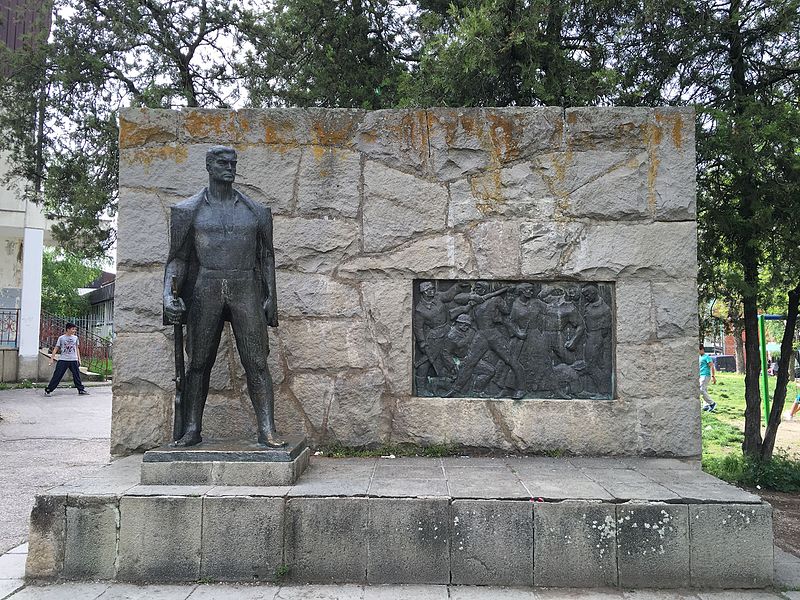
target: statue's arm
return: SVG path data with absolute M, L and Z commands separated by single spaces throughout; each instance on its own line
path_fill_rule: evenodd
M 168 259 L 165 268 L 163 291 L 164 323 L 166 324 L 179 322 L 185 309 L 184 301 L 179 296 L 175 296 L 172 291 L 174 278 L 178 292 L 182 291 L 187 279 L 189 250 L 187 246 L 190 237 L 184 227 L 181 227 L 183 221 L 176 215 L 176 210 L 173 206 L 170 224 L 170 246 Z
M 268 326 L 278 327 L 276 272 L 273 239 L 273 220 L 271 212 L 268 209 L 267 214 L 262 251 L 262 270 L 266 295 L 264 306 Z

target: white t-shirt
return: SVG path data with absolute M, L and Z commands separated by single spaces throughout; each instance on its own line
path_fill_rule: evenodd
M 56 345 L 60 350 L 58 357 L 58 360 L 65 360 L 78 361 L 78 337 L 74 335 L 65 335 L 60 336 L 57 341 Z

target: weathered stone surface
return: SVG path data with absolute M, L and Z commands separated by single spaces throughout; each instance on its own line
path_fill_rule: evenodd
M 328 436 L 345 445 L 357 446 L 382 442 L 382 432 L 389 429 L 389 422 L 385 415 L 385 409 L 383 401 L 383 394 L 385 383 L 383 372 L 377 368 L 362 372 L 342 373 L 336 377 L 333 400 L 331 404 L 327 424 Z
M 647 193 L 647 178 L 648 158 L 646 153 L 630 156 L 623 162 L 614 164 L 606 172 L 589 174 L 580 171 L 587 168 L 586 164 L 594 166 L 596 152 L 574 154 L 573 170 L 579 171 L 571 176 L 578 182 L 586 178 L 586 182 L 576 187 L 564 201 L 565 207 L 563 212 L 566 216 L 574 218 L 587 218 L 603 221 L 621 221 L 650 218 L 651 214 Z
M 302 214 L 331 214 L 354 219 L 357 216 L 360 204 L 359 186 L 361 170 L 359 153 L 335 147 L 312 146 L 303 150 L 298 179 L 298 211 Z
M 120 517 L 118 579 L 125 581 L 193 581 L 199 577 L 201 544 L 202 499 L 198 497 L 160 496 L 141 497 L 125 496 L 120 499 Z
M 238 157 L 236 188 L 253 200 L 271 208 L 274 215 L 285 214 L 290 211 L 302 153 L 298 149 L 278 150 L 273 146 L 243 146 L 236 148 Z
M 773 545 L 772 508 L 765 503 L 758 505 L 722 505 L 706 504 L 689 506 L 689 520 L 691 547 L 691 583 L 693 587 L 737 587 L 741 588 L 764 587 L 771 585 L 773 580 Z
M 487 500 L 455 500 L 451 506 L 451 583 L 470 585 L 496 585 L 533 586 L 533 510 L 531 502 Z
M 293 374 L 288 383 L 294 396 L 300 404 L 305 415 L 315 430 L 322 434 L 327 430 L 331 406 L 334 396 L 335 376 L 316 372 L 305 373 L 304 372 Z
M 303 320 L 301 321 L 285 321 L 278 330 L 283 344 L 288 365 L 291 370 L 327 368 L 337 369 L 356 368 L 369 368 L 375 365 L 377 358 L 373 339 L 364 321 L 358 320 L 325 321 L 317 320 Z
M 328 276 L 302 273 L 280 270 L 276 278 L 278 294 L 279 316 L 300 317 L 351 317 L 360 316 L 362 312 L 358 288 L 353 285 L 342 283 Z
M 520 223 L 520 242 L 521 276 L 558 277 L 563 271 L 562 266 L 564 262 L 570 259 L 578 242 L 584 231 L 585 225 L 576 222 L 524 221 Z
M 694 110 L 690 107 L 661 107 L 655 109 L 655 126 L 652 138 L 650 151 L 652 158 L 650 193 L 655 202 L 655 219 L 668 221 L 691 220 L 696 219 L 696 184 L 694 175 L 695 161 L 695 119 Z
M 114 497 L 77 496 L 68 498 L 66 510 L 66 537 L 63 576 L 67 579 L 113 579 L 115 575 L 117 548 L 117 529 L 119 521 L 118 500 Z
M 299 109 L 273 108 L 275 109 L 246 109 L 238 111 L 239 125 L 242 131 L 242 141 L 251 144 L 266 144 L 286 148 L 293 148 L 308 144 L 343 147 L 352 146 L 356 128 L 367 111 L 355 109 L 321 109 L 317 108 Z
M 209 439 L 216 438 L 255 438 L 257 433 L 255 417 L 251 402 L 246 390 L 246 383 L 239 379 L 236 392 L 209 392 L 204 413 L 203 426 L 204 435 Z
M 63 571 L 66 537 L 66 503 L 67 497 L 63 495 L 37 495 L 31 512 L 25 575 L 27 579 L 38 580 L 57 579 Z
M 689 579 L 689 539 L 688 506 L 671 504 L 627 504 L 617 506 L 617 557 L 620 588 L 661 588 L 684 587 Z
M 373 161 L 367 161 L 364 170 L 364 197 L 363 218 L 364 252 L 377 252 L 395 247 L 411 239 L 417 235 L 442 230 L 445 225 L 447 209 L 447 191 L 445 187 L 417 179 L 413 176 L 386 167 Z
M 237 121 L 237 114 L 235 110 L 227 109 L 183 108 L 178 114 L 180 119 L 178 135 L 179 141 L 183 143 L 201 143 L 205 142 L 215 144 L 233 145 L 241 139 L 240 127 Z
M 420 109 L 408 110 L 381 110 L 367 112 L 360 124 L 356 137 L 356 149 L 369 159 L 379 161 L 390 167 L 409 172 L 422 172 L 429 159 L 428 128 L 427 111 Z
M 642 344 L 618 343 L 616 350 L 616 369 L 617 377 L 616 384 L 618 395 L 623 398 L 648 398 L 662 396 L 666 390 L 680 399 L 697 398 L 697 359 L 696 338 L 683 337 L 649 342 Z M 660 373 L 658 379 L 652 376 L 654 368 Z M 670 369 L 665 369 L 663 365 L 670 365 Z
M 140 452 L 157 446 L 170 439 L 172 424 L 172 405 L 174 394 L 151 385 L 147 386 L 140 384 L 114 384 L 112 411 L 111 451 L 113 455 L 124 455 L 134 452 Z
M 497 428 L 489 408 L 489 400 L 477 399 L 435 398 L 422 398 L 408 397 L 396 400 L 392 418 L 392 440 L 401 443 L 410 443 L 426 446 L 440 444 L 462 444 L 468 446 L 512 449 L 512 444 Z
M 697 298 L 696 278 L 685 281 L 665 283 L 653 283 L 653 300 L 656 311 L 656 321 L 657 335 L 658 339 L 689 337 L 697 337 L 698 329 Z
M 172 343 L 162 332 L 136 333 L 121 334 L 116 338 L 114 346 L 114 374 L 115 384 L 151 385 L 166 389 L 175 385 L 170 381 L 174 375 L 174 361 Z M 147 348 L 146 353 L 140 350 Z
M 485 277 L 493 278 L 514 277 L 519 275 L 520 267 L 520 236 L 519 225 L 515 222 L 493 221 L 484 221 L 466 230 L 465 234 L 472 245 L 477 271 Z
M 370 498 L 369 503 L 369 554 L 367 560 L 367 582 L 372 583 L 449 583 L 450 575 L 449 539 L 450 535 L 449 502 L 447 498 L 418 498 L 410 499 Z
M 208 184 L 208 176 L 205 166 L 206 150 L 214 144 L 193 144 L 171 143 L 152 147 L 124 149 L 120 151 L 120 168 L 119 183 L 120 187 L 145 188 L 182 197 L 189 197 L 199 191 Z M 136 221 L 129 221 L 130 226 L 135 226 Z M 122 201 L 120 207 L 124 206 Z
M 615 289 L 616 321 L 616 341 L 622 343 L 643 343 L 654 340 L 656 336 L 655 314 L 656 308 L 653 303 L 652 284 L 648 281 L 624 280 L 617 282 Z
M 154 332 L 162 329 L 162 317 L 163 303 L 162 299 L 164 280 L 164 275 L 161 269 L 152 268 L 147 270 L 128 270 L 120 268 L 117 272 L 115 283 L 114 330 L 117 335 L 136 332 Z
M 534 526 L 535 536 L 534 559 L 534 582 L 536 586 L 571 587 L 604 587 L 617 585 L 616 546 L 617 542 L 615 510 L 613 505 L 574 501 L 567 501 L 558 503 L 535 503 L 534 508 Z
M 121 187 L 119 192 L 118 233 L 118 266 L 150 266 L 161 265 L 167 257 L 168 249 L 168 230 L 169 206 L 180 198 L 153 191 L 147 191 Z
M 694 222 L 658 223 L 646 224 L 601 224 L 587 227 L 579 242 L 564 266 L 564 273 L 595 279 L 615 279 L 625 277 L 651 278 L 655 277 L 678 278 L 692 278 L 696 276 L 696 227 Z
M 354 257 L 343 262 L 339 270 L 340 277 L 356 277 L 366 280 L 376 277 L 390 277 L 411 279 L 416 278 L 452 278 L 469 276 L 475 271 L 471 264 L 473 260 L 470 247 L 462 234 L 448 234 L 422 238 L 398 249 L 373 255 Z
M 212 474 L 213 463 L 209 461 L 172 461 L 170 462 L 143 462 L 141 466 L 141 485 L 214 485 Z
M 290 566 L 289 578 L 301 582 L 364 582 L 367 574 L 367 554 L 368 498 L 290 498 L 286 505 L 286 564 Z
M 277 569 L 283 562 L 284 499 L 259 497 L 207 497 L 203 499 L 202 530 L 202 550 L 200 577 L 222 581 L 273 580 Z
M 320 218 L 316 219 L 275 217 L 274 222 L 274 243 L 277 268 L 290 268 L 309 273 L 331 273 L 344 259 L 357 253 L 360 236 L 359 228 L 356 221 L 347 219 Z
M 613 107 L 579 107 L 566 109 L 565 138 L 566 148 L 574 151 L 583 150 L 623 150 L 646 149 L 649 131 L 651 127 L 652 110 L 647 108 Z
M 179 113 L 171 110 L 156 109 L 122 108 L 119 114 L 120 136 L 119 143 L 121 149 L 149 146 L 157 146 L 176 141 L 179 121 Z
M 368 327 L 372 334 L 378 350 L 378 366 L 383 372 L 387 385 L 387 391 L 393 395 L 409 393 L 412 374 L 412 355 L 411 351 L 412 337 L 412 283 L 402 279 L 392 279 L 384 278 L 360 283 L 361 295 L 367 319 Z

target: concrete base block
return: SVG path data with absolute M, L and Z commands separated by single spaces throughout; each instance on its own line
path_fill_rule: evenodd
M 614 504 L 579 501 L 565 501 L 558 503 L 535 503 L 534 510 L 535 547 L 534 552 L 534 582 L 536 586 L 557 587 L 612 587 L 617 585 L 616 546 L 616 517 Z
M 66 530 L 66 495 L 42 495 L 36 497 L 30 519 L 29 540 L 29 547 L 26 565 L 26 578 L 34 580 L 43 580 L 59 578 L 63 573 Z
M 689 563 L 689 540 L 688 507 L 683 505 L 648 503 L 617 505 L 617 558 L 619 574 L 619 586 L 626 588 L 665 588 L 684 587 L 690 576 Z
M 116 573 L 117 529 L 119 521 L 119 510 L 117 497 L 106 497 L 78 496 L 68 498 L 66 509 L 66 539 L 63 578 L 80 580 L 91 579 L 113 579 Z
M 468 585 L 533 586 L 533 510 L 530 502 L 487 500 L 455 500 L 451 506 L 451 525 L 452 529 L 451 552 L 451 583 Z
M 209 497 L 203 499 L 202 551 L 200 577 L 216 581 L 270 581 L 275 579 L 276 571 L 283 565 L 284 499 L 259 497 Z
M 367 570 L 368 583 L 412 583 L 445 584 L 450 582 L 450 545 L 449 498 L 370 498 L 369 503 L 369 552 Z
M 774 575 L 773 537 L 772 526 L 772 508 L 767 504 L 754 505 L 746 504 L 707 504 L 689 506 L 689 521 L 691 544 L 691 585 L 697 587 L 757 588 L 771 585 Z
M 120 502 L 119 564 L 117 578 L 124 581 L 145 582 L 192 581 L 198 579 L 200 571 L 202 509 L 203 499 L 198 497 L 160 496 L 139 497 L 123 496 Z
M 366 579 L 367 567 L 367 544 L 368 498 L 290 498 L 286 505 L 286 565 L 290 569 L 289 576 L 293 581 L 322 583 L 343 582 L 362 582 Z

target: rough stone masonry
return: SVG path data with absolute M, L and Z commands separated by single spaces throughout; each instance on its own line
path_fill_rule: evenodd
M 120 116 L 120 180 L 112 451 L 120 455 L 153 447 L 169 440 L 174 387 L 171 327 L 161 326 L 162 277 L 167 251 L 169 206 L 199 191 L 206 182 L 205 151 L 212 144 L 233 145 L 239 154 L 237 188 L 273 209 L 280 327 L 270 332 L 270 365 L 276 386 L 276 409 L 280 433 L 306 433 L 312 442 L 357 446 L 383 443 L 450 444 L 538 453 L 698 457 L 701 449 L 696 388 L 696 241 L 694 113 L 685 108 L 511 108 L 361 111 L 321 109 L 222 110 L 124 110 Z M 467 279 L 605 281 L 614 284 L 614 396 L 612 400 L 444 398 L 412 396 L 412 281 L 424 279 Z M 204 431 L 210 437 L 252 436 L 255 426 L 232 336 L 227 324 L 211 381 Z

